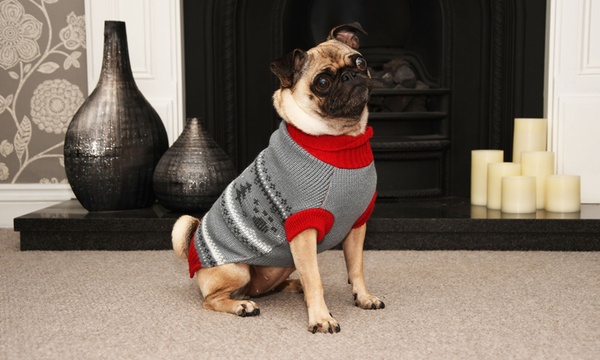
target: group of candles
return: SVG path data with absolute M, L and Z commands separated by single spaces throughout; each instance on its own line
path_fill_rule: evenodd
M 514 126 L 513 151 L 513 162 L 504 162 L 504 150 L 473 150 L 471 167 L 471 205 L 485 206 L 489 209 L 500 210 L 505 213 L 520 214 L 533 213 L 541 209 L 552 212 L 579 212 L 581 207 L 580 177 L 576 175 L 556 175 L 554 166 L 555 162 L 555 156 L 553 152 L 547 151 L 547 120 L 535 118 L 516 118 Z

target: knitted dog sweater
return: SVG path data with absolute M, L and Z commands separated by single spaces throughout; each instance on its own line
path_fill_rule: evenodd
M 377 178 L 369 141 L 373 133 L 371 127 L 367 127 L 366 132 L 358 136 L 310 136 L 283 121 L 278 130 L 272 134 L 269 145 L 226 189 L 203 218 L 190 245 L 188 257 L 191 278 L 199 268 L 239 262 L 255 265 L 289 267 L 294 265 L 288 242 L 301 232 L 310 228 L 316 229 L 318 234 L 317 252 L 322 252 L 340 243 L 352 228 L 360 227 L 368 220 L 374 207 Z

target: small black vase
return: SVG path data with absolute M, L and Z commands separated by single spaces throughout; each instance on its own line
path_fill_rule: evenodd
M 101 74 L 97 86 L 75 114 L 67 130 L 64 146 L 64 159 L 67 178 L 79 202 L 89 211 L 106 211 L 142 208 L 150 206 L 155 202 L 152 186 L 152 177 L 155 166 L 168 147 L 168 140 L 165 128 L 159 116 L 137 87 L 132 74 L 129 58 L 125 23 L 117 21 L 106 21 L 104 33 L 104 50 Z
M 237 175 L 234 165 L 227 155 L 209 135 L 202 126 L 201 121 L 197 118 L 188 118 L 182 133 L 174 143 L 161 158 L 155 169 L 153 182 L 155 194 L 160 204 L 171 210 L 179 212 L 197 212 L 209 209 L 227 186 Z

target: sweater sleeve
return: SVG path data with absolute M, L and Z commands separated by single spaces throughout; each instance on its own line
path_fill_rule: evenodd
M 334 216 L 329 211 L 319 208 L 310 208 L 294 214 L 287 218 L 284 225 L 288 242 L 292 241 L 298 234 L 307 229 L 313 228 L 317 230 L 317 241 L 320 242 L 331 229 L 334 223 Z
M 364 212 L 355 223 L 353 226 L 354 229 L 357 228 L 361 227 L 363 225 L 368 221 L 371 216 L 374 209 L 375 203 L 377 197 L 377 193 L 375 193 L 372 199 L 367 208 Z

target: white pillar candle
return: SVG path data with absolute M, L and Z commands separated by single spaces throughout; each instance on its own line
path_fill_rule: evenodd
M 529 151 L 521 153 L 522 176 L 532 176 L 536 177 L 536 204 L 537 209 L 544 209 L 545 205 L 545 185 L 547 177 L 554 174 L 555 157 L 553 152 L 541 151 L 534 151 L 532 152 Z
M 503 212 L 501 216 L 502 219 L 536 219 L 536 214 L 535 212 L 531 213 L 511 213 Z
M 568 212 L 570 213 L 556 212 L 544 211 L 543 214 L 544 214 L 542 218 L 547 219 L 581 219 L 581 212 Z
M 535 177 L 527 176 L 508 176 L 502 178 L 502 212 L 507 213 L 520 214 L 536 212 L 536 181 Z
M 502 217 L 502 215 L 501 210 L 491 209 L 487 209 L 487 218 L 490 219 L 501 219 Z
M 488 163 L 487 188 L 487 207 L 490 209 L 501 210 L 502 194 L 502 178 L 506 176 L 516 176 L 521 175 L 521 164 L 515 163 L 500 162 L 500 163 Z
M 572 175 L 554 175 L 547 177 L 545 189 L 546 195 L 546 200 L 545 207 L 546 211 L 555 212 L 577 212 L 581 210 L 580 176 Z
M 470 217 L 473 219 L 486 219 L 487 217 L 487 208 L 482 206 L 472 205 L 470 211 Z
M 487 167 L 488 163 L 497 162 L 502 162 L 504 154 L 503 150 L 473 150 L 471 154 L 471 204 L 473 205 L 486 206 L 487 202 Z
M 517 163 L 521 163 L 521 152 L 526 151 L 545 151 L 547 148 L 547 119 L 539 118 L 516 118 L 514 122 L 513 151 L 513 162 Z

